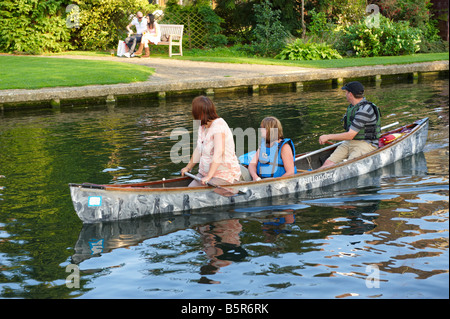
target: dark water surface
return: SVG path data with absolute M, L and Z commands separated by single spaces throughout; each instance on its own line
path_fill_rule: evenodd
M 424 117 L 430 117 L 429 137 L 424 152 L 395 163 L 378 171 L 329 188 L 223 209 L 213 209 L 186 215 L 155 216 L 114 223 L 83 225 L 74 212 L 67 183 L 127 183 L 175 177 L 184 164 L 170 162 L 170 150 L 176 141 L 169 137 L 174 128 L 192 129 L 190 110 L 191 98 L 169 100 L 164 104 L 154 101 L 129 102 L 109 109 L 105 106 L 67 107 L 58 111 L 46 110 L 7 112 L 0 114 L 0 298 L 208 298 L 346 298 L 449 298 L 449 238 L 449 153 L 448 121 L 449 111 L 448 78 L 430 78 L 414 84 L 395 80 L 378 85 L 367 83 L 367 97 L 382 108 L 383 125 L 398 121 L 403 125 Z M 317 149 L 320 134 L 342 131 L 340 121 L 346 106 L 345 96 L 339 88 L 326 87 L 303 92 L 275 91 L 258 95 L 232 94 L 214 97 L 219 113 L 233 128 L 257 128 L 264 116 L 273 115 L 283 121 L 285 136 L 293 139 L 298 153 Z M 71 269 L 80 270 L 79 287 L 65 285 Z

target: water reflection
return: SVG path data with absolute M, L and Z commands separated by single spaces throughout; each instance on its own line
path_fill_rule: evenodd
M 202 248 L 209 260 L 207 264 L 200 267 L 200 273 L 201 277 L 199 283 L 217 284 L 221 282 L 208 279 L 206 276 L 217 273 L 220 269 L 229 265 L 234 262 L 242 261 L 248 254 L 246 250 L 241 246 L 240 235 L 242 227 L 238 219 L 229 219 L 210 223 L 207 225 L 196 227 L 196 229 L 200 234 Z

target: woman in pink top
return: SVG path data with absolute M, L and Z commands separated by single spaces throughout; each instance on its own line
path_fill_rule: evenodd
M 158 44 L 160 41 L 161 36 L 160 27 L 156 21 L 155 22 L 155 18 L 153 14 L 148 14 L 146 18 L 147 18 L 147 28 L 143 33 L 143 34 L 139 48 L 135 53 L 134 56 L 140 56 L 142 55 L 142 49 L 145 48 L 145 53 L 146 54 L 141 57 L 148 57 L 150 56 L 150 52 L 149 43 Z
M 187 172 L 191 171 L 196 164 L 199 163 L 199 171 L 198 175 L 202 180 L 201 184 L 195 180 L 188 186 L 199 186 L 204 185 L 210 181 L 215 184 L 222 185 L 239 181 L 241 173 L 239 163 L 235 153 L 235 146 L 231 130 L 225 121 L 217 115 L 214 103 L 208 97 L 200 96 L 194 99 L 192 103 L 192 115 L 194 119 L 201 121 L 201 125 L 199 129 L 197 143 L 190 161 L 186 167 L 181 170 L 182 177 Z

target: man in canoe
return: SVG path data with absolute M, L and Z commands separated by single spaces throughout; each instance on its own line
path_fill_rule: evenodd
M 324 163 L 322 167 L 330 166 L 343 161 L 355 158 L 372 151 L 378 148 L 378 140 L 381 135 L 381 114 L 379 108 L 374 104 L 368 101 L 364 97 L 364 88 L 362 84 L 357 81 L 346 83 L 342 88 L 345 92 L 347 100 L 350 104 L 343 119 L 344 128 L 347 132 L 336 134 L 328 134 L 319 136 L 319 143 L 323 145 L 330 140 L 344 141 L 331 155 Z

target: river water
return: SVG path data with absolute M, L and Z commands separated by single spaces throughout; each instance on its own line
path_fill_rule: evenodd
M 74 212 L 67 183 L 127 183 L 177 177 L 184 164 L 170 161 L 170 150 L 177 141 L 169 138 L 175 127 L 192 130 L 190 111 L 191 98 L 171 98 L 164 103 L 156 101 L 123 102 L 115 107 L 88 105 L 49 110 L 5 111 L 0 117 L 0 298 L 73 298 L 262 299 L 324 299 L 449 298 L 449 238 L 449 150 L 448 121 L 449 111 L 448 78 L 432 77 L 414 83 L 401 79 L 366 84 L 367 97 L 382 108 L 383 125 L 398 121 L 403 125 L 424 117 L 430 117 L 428 141 L 424 152 L 395 163 L 371 174 L 307 194 L 296 194 L 240 206 L 197 212 L 187 215 L 156 216 L 114 223 L 83 225 Z M 298 92 L 282 88 L 256 95 L 239 92 L 214 96 L 219 115 L 233 128 L 257 128 L 264 116 L 275 115 L 283 123 L 285 136 L 294 140 L 297 154 L 319 148 L 318 138 L 321 134 L 342 131 L 340 120 L 346 107 L 345 95 L 339 88 L 317 87 Z

